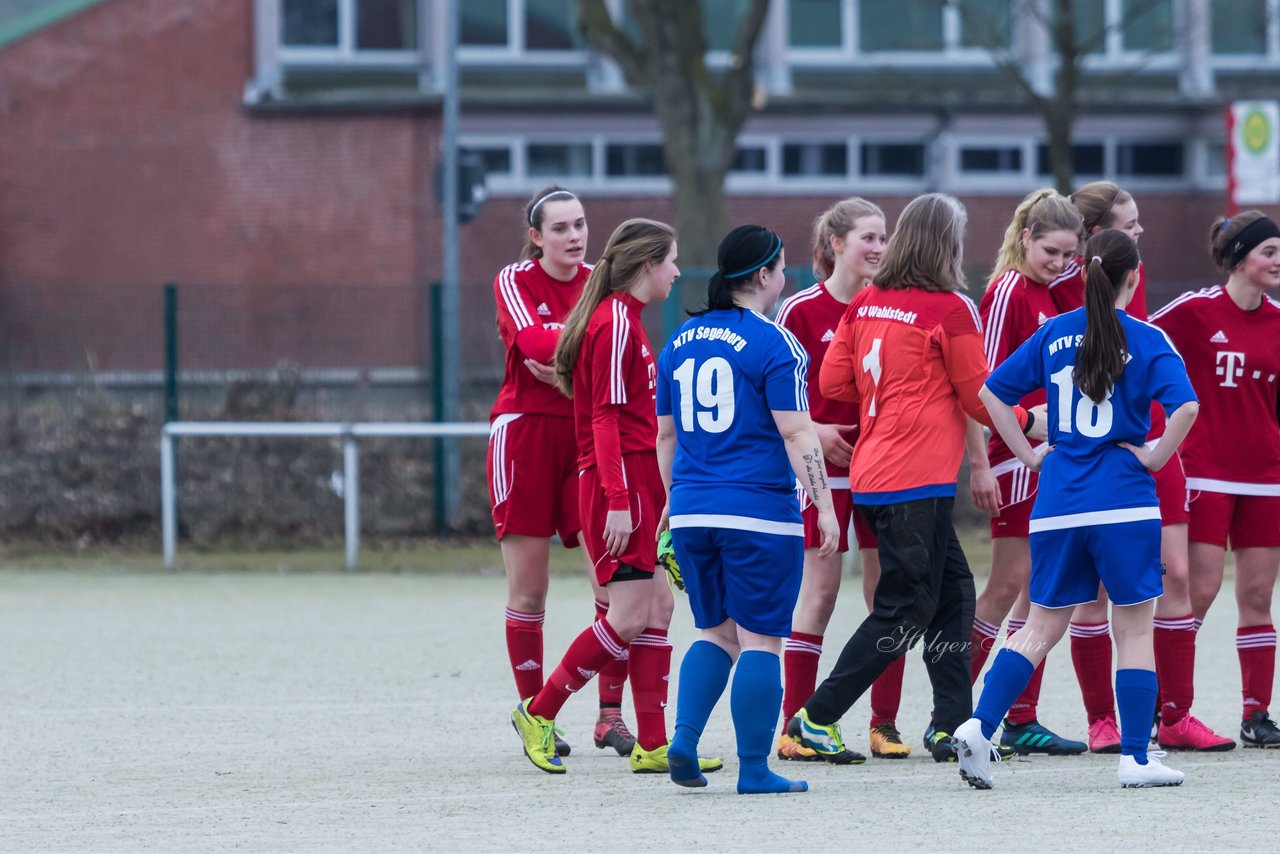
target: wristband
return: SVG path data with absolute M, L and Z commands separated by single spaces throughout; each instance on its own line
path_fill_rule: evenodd
M 1035 422 L 1035 417 L 1034 413 L 1030 408 L 1025 410 L 1027 418 L 1026 422 L 1022 429 L 1024 436 L 1029 435 L 1030 432 Z

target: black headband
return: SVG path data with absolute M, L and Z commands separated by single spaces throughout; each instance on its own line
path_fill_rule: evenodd
M 1231 242 L 1228 251 L 1224 254 L 1227 270 L 1234 269 L 1253 249 L 1266 240 L 1272 238 L 1280 238 L 1280 227 L 1270 218 L 1264 216 L 1242 229 Z

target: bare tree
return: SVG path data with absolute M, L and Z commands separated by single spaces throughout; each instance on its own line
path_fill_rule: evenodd
M 579 26 L 587 46 L 617 63 L 630 87 L 652 105 L 662 128 L 667 169 L 674 183 L 677 228 L 680 234 L 680 255 L 692 264 L 712 264 L 724 224 L 723 203 L 724 181 L 735 154 L 737 137 L 751 111 L 755 83 L 753 53 L 768 11 L 770 0 L 750 0 L 738 21 L 727 68 L 722 71 L 708 67 L 706 26 L 701 3 L 696 0 L 626 0 L 626 11 L 634 27 L 621 28 L 611 17 L 604 0 L 579 0 Z
M 1123 29 L 1130 23 L 1155 7 L 1164 0 L 1136 0 L 1126 5 L 1123 17 L 1116 22 L 1082 30 L 1077 25 L 1076 0 L 1011 0 L 1010 22 L 1020 22 L 1027 28 L 1043 28 L 1048 37 L 1052 74 L 1047 87 L 1038 84 L 1019 60 L 1017 53 L 1005 46 L 1012 40 L 996 24 L 978 14 L 976 9 L 964 0 L 939 0 L 940 4 L 957 7 L 968 37 L 988 51 L 997 65 L 1002 68 L 1041 117 L 1046 133 L 1050 165 L 1056 188 L 1064 194 L 1072 191 L 1074 178 L 1073 133 L 1079 110 L 1081 69 L 1085 59 L 1104 44 L 1111 29 Z

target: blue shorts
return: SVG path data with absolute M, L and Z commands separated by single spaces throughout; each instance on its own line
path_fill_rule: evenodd
M 1029 533 L 1031 555 L 1030 602 L 1045 608 L 1064 608 L 1097 600 L 1099 582 L 1105 587 L 1113 604 L 1122 606 L 1133 605 L 1159 597 L 1163 592 L 1161 556 L 1161 523 L 1159 519 L 1078 527 Z
M 804 539 L 797 535 L 768 534 L 733 529 L 704 527 L 672 528 L 672 541 L 683 576 L 695 624 L 700 629 L 712 628 L 730 619 L 749 631 L 768 636 L 785 638 L 790 636 L 793 612 L 798 598 L 802 576 Z

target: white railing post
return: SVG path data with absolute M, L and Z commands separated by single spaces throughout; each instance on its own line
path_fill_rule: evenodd
M 431 423 L 407 422 L 342 423 L 328 422 L 172 422 L 162 427 L 161 446 L 161 480 L 162 526 L 164 566 L 173 569 L 176 562 L 177 527 L 175 443 L 181 436 L 227 437 L 335 437 L 343 439 L 344 475 L 344 515 L 346 566 L 350 571 L 356 568 L 360 541 L 359 476 L 359 455 L 356 440 L 361 437 L 433 438 L 438 437 L 488 437 L 490 428 L 486 422 Z
M 343 494 L 344 498 L 344 514 L 346 565 L 347 571 L 354 571 L 357 567 L 358 555 L 360 543 L 359 476 L 359 453 L 355 435 L 348 430 L 343 438 L 344 480 Z
M 161 443 L 161 490 L 162 512 L 163 557 L 165 570 L 175 569 L 177 532 L 176 519 L 176 499 L 174 453 L 174 439 L 169 433 L 167 424 L 162 430 Z

